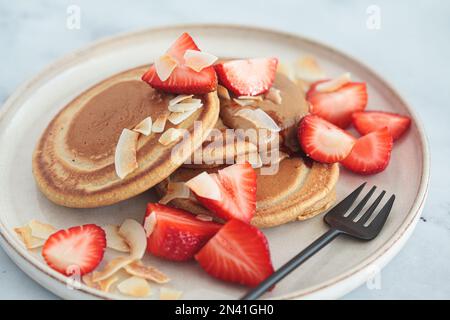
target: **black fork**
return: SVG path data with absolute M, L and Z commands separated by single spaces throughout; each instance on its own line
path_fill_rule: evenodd
M 363 215 L 359 215 L 375 191 L 376 187 L 372 187 L 371 189 L 349 214 L 348 211 L 355 202 L 367 183 L 364 183 L 360 186 L 334 207 L 325 215 L 324 220 L 330 227 L 330 229 L 306 248 L 285 264 L 269 277 L 241 298 L 244 300 L 252 300 L 258 298 L 303 263 L 339 235 L 343 234 L 366 241 L 374 239 L 378 235 L 385 223 L 395 200 L 395 195 L 392 195 L 380 211 L 376 215 L 372 215 L 386 193 L 384 190 L 376 199 L 364 213 Z

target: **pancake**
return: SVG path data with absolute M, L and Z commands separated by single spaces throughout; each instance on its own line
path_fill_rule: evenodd
M 339 168 L 337 164 L 321 164 L 314 161 L 309 167 L 302 158 L 298 157 L 286 158 L 280 162 L 278 172 L 273 175 L 261 175 L 261 169 L 256 169 L 257 175 L 257 211 L 251 223 L 260 228 L 277 226 L 291 221 L 308 219 L 328 209 L 335 200 L 335 187 L 339 174 Z M 167 179 L 157 185 L 156 189 L 160 196 L 165 196 L 169 182 L 184 182 L 204 171 L 204 169 L 196 169 L 180 168 Z M 174 198 L 169 204 L 196 214 L 212 214 L 192 197 L 188 199 Z M 211 172 L 216 172 L 218 168 L 205 170 Z
M 171 152 L 176 142 L 164 146 L 158 141 L 162 133 L 152 133 L 148 136 L 140 135 L 137 146 L 137 156 L 138 168 L 123 179 L 118 178 L 115 170 L 114 153 L 120 134 L 124 128 L 132 129 L 149 115 L 154 119 L 168 112 L 168 101 L 175 96 L 156 91 L 140 79 L 142 75 L 149 68 L 145 66 L 123 72 L 107 79 L 87 90 L 64 107 L 53 119 L 45 130 L 37 144 L 32 161 L 33 174 L 39 188 L 47 198 L 57 204 L 69 207 L 86 208 L 110 205 L 137 195 L 147 190 L 166 178 L 173 172 L 190 156 L 192 152 L 180 152 L 185 147 L 194 150 L 200 146 L 217 121 L 219 113 L 219 102 L 216 92 L 194 97 L 202 100 L 204 106 L 197 110 L 186 120 L 176 126 L 167 121 L 166 130 L 172 127 L 187 129 L 191 134 L 176 144 L 180 147 L 177 152 Z M 203 129 L 201 133 L 194 134 L 194 121 L 201 121 Z

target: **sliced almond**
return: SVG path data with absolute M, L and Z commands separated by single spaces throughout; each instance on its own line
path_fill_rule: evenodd
M 129 174 L 138 168 L 138 165 L 136 157 L 137 141 L 138 141 L 139 133 L 133 131 L 128 129 L 123 129 L 116 147 L 115 154 L 115 169 L 117 174 L 119 178 L 123 179 Z
M 130 257 L 116 257 L 108 262 L 105 266 L 101 271 L 94 271 L 92 277 L 92 281 L 97 282 L 102 281 L 110 277 L 116 273 L 118 271 L 134 261 L 136 259 L 134 259 Z
M 126 219 L 122 224 L 119 229 L 119 234 L 123 237 L 130 248 L 130 257 L 135 260 L 140 259 L 144 256 L 147 243 L 146 233 L 142 225 L 135 220 L 131 219 Z
M 185 102 L 181 102 L 173 105 L 169 105 L 168 109 L 172 112 L 184 112 L 188 111 L 195 110 L 203 106 L 201 99 L 190 99 Z
M 119 234 L 119 226 L 115 225 L 107 225 L 102 227 L 105 232 L 106 235 L 107 247 L 121 252 L 130 252 L 130 249 L 127 243 L 123 237 Z
M 14 230 L 18 235 L 22 241 L 25 245 L 27 249 L 34 249 L 43 246 L 46 240 L 38 238 L 32 236 L 32 229 L 27 225 L 22 227 L 14 228 Z
M 276 104 L 280 105 L 282 102 L 281 92 L 280 90 L 273 87 L 271 87 L 267 93 L 265 95 L 265 99 L 269 100 Z
M 194 109 L 189 111 L 183 112 L 173 112 L 169 115 L 168 119 L 172 124 L 177 125 L 183 122 L 184 121 L 197 111 L 199 109 Z
M 197 216 L 196 214 L 196 219 L 200 220 L 201 221 L 210 222 L 208 221 L 213 221 L 213 218 L 211 216 L 204 214 L 198 214 Z
M 168 130 L 163 133 L 159 139 L 159 143 L 166 146 L 176 141 L 182 137 L 183 135 L 184 130 L 175 128 L 169 128 Z
M 189 198 L 190 194 L 190 191 L 188 187 L 182 182 L 169 182 L 167 189 L 167 192 L 164 197 L 159 200 L 159 203 L 163 204 L 167 204 L 168 203 L 174 199 L 180 198 L 183 199 Z
M 243 100 L 234 98 L 232 99 L 238 104 L 243 107 L 250 106 L 256 105 L 255 104 L 255 100 L 245 99 L 241 99 Z
M 111 287 L 119 278 L 115 275 L 112 276 L 103 280 L 96 282 L 93 281 L 93 275 L 94 274 L 90 273 L 85 275 L 82 278 L 83 282 L 89 287 L 105 292 L 109 292 L 109 291 Z
M 338 89 L 351 81 L 351 74 L 347 72 L 334 79 L 318 84 L 315 88 L 317 92 L 332 92 L 338 90 Z
M 135 261 L 125 267 L 125 271 L 131 275 L 148 280 L 153 281 L 160 284 L 166 283 L 170 281 L 170 278 L 156 268 L 151 266 L 147 266 L 143 265 L 141 261 Z
M 162 287 L 160 290 L 160 300 L 179 300 L 181 297 L 183 293 L 182 291 L 171 288 Z
M 231 100 L 231 98 L 228 89 L 227 89 L 223 86 L 219 84 L 217 87 L 217 92 L 219 96 L 220 97 L 226 99 Z
M 46 240 L 50 237 L 50 235 L 57 231 L 57 229 L 53 226 L 49 224 L 43 223 L 34 219 L 28 223 L 28 225 L 31 229 L 31 234 L 33 237 Z
M 257 128 L 262 129 L 266 129 L 273 132 L 278 132 L 281 130 L 275 121 L 265 112 L 259 108 L 257 109 L 242 109 L 235 113 L 235 116 L 243 117 L 253 123 Z
M 187 49 L 184 55 L 185 65 L 193 70 L 197 72 L 199 72 L 203 69 L 212 65 L 218 58 L 215 56 L 206 52 L 195 50 Z
M 159 116 L 155 121 L 152 126 L 152 132 L 156 133 L 160 133 L 164 131 L 168 116 L 168 114 L 164 114 L 164 115 Z
M 296 77 L 305 81 L 309 83 L 324 79 L 326 76 L 324 71 L 320 67 L 315 58 L 310 56 L 306 56 L 301 58 L 296 62 L 295 67 L 295 75 Z
M 221 192 L 219 187 L 214 179 L 206 172 L 202 172 L 202 173 L 191 179 L 185 183 L 188 188 L 194 192 L 198 196 L 214 200 L 221 200 Z
M 177 61 L 170 56 L 168 55 L 164 55 L 160 57 L 154 62 L 155 66 L 156 72 L 161 81 L 164 81 L 168 79 L 173 71 L 176 67 L 177 65 Z
M 171 106 L 179 103 L 185 100 L 190 99 L 194 96 L 192 94 L 188 95 L 186 95 L 182 94 L 184 95 L 179 95 L 173 98 L 169 101 L 169 106 Z
M 150 293 L 150 287 L 147 281 L 144 279 L 137 277 L 133 276 L 123 281 L 118 284 L 117 289 L 123 294 L 128 296 L 137 297 L 145 297 L 149 295 Z
M 150 135 L 152 131 L 152 118 L 149 116 L 141 121 L 140 123 L 133 128 L 133 130 L 146 136 Z

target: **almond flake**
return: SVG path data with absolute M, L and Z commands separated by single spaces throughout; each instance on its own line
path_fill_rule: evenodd
M 214 179 L 206 172 L 202 172 L 202 173 L 191 179 L 185 183 L 187 187 L 191 190 L 197 195 L 205 198 L 221 201 L 221 192 L 219 187 Z
M 275 121 L 265 112 L 259 108 L 257 109 L 242 109 L 235 113 L 235 115 L 246 119 L 253 123 L 257 128 L 262 129 L 266 129 L 273 132 L 278 132 L 281 130 Z
M 92 277 L 92 281 L 97 282 L 102 281 L 110 277 L 116 273 L 118 271 L 134 261 L 136 259 L 134 259 L 130 257 L 116 257 L 108 262 L 105 266 L 101 271 L 94 271 Z
M 31 234 L 33 237 L 46 240 L 47 239 L 55 232 L 58 230 L 53 226 L 49 224 L 43 223 L 33 219 L 28 224 L 28 225 L 31 229 Z
M 273 87 L 271 87 L 267 93 L 265 95 L 265 99 L 269 100 L 276 104 L 280 105 L 282 102 L 281 92 L 280 90 Z
M 181 123 L 187 119 L 199 109 L 194 109 L 189 111 L 183 112 L 173 112 L 169 115 L 168 119 L 172 124 L 177 125 Z
M 349 73 L 345 73 L 340 76 L 334 79 L 318 84 L 315 88 L 317 92 L 332 92 L 338 90 L 338 89 L 346 84 L 351 81 L 351 74 Z
M 179 95 L 173 98 L 169 101 L 169 106 L 177 104 L 187 99 L 190 99 L 194 96 L 191 94 L 189 95 Z
M 107 247 L 121 252 L 130 252 L 130 249 L 127 243 L 123 237 L 119 234 L 119 226 L 115 225 L 107 225 L 101 228 L 105 231 L 106 236 L 107 246 Z
M 162 145 L 166 146 L 181 138 L 183 135 L 184 130 L 175 128 L 169 128 L 168 130 L 163 133 L 159 139 L 159 141 Z
M 123 179 L 129 174 L 138 168 L 138 165 L 136 157 L 137 141 L 138 141 L 139 133 L 133 131 L 128 129 L 123 129 L 116 147 L 115 154 L 115 169 L 117 174 L 119 178 Z
M 164 204 L 164 205 L 168 203 L 172 200 L 177 198 L 181 198 L 184 199 L 189 198 L 190 192 L 189 188 L 182 182 L 168 182 L 167 192 L 164 197 L 162 197 L 159 201 L 159 203 Z
M 249 106 L 253 106 L 255 104 L 255 100 L 251 100 L 247 99 L 242 100 L 234 98 L 232 99 L 238 104 L 243 107 Z
M 219 59 L 215 56 L 206 52 L 195 50 L 187 49 L 184 55 L 185 65 L 193 70 L 197 72 L 199 72 L 203 69 L 210 66 Z
M 173 71 L 176 67 L 177 65 L 177 61 L 170 56 L 166 54 L 158 58 L 154 63 L 157 75 L 161 81 L 166 81 L 170 76 Z
M 196 219 L 200 220 L 201 221 L 210 222 L 208 221 L 213 221 L 213 218 L 211 216 L 203 214 L 198 214 L 197 216 L 196 214 Z
M 152 211 L 150 214 L 145 217 L 144 224 L 144 228 L 146 235 L 147 239 L 153 232 L 157 222 L 156 220 L 156 216 Z
M 149 295 L 150 293 L 150 287 L 147 281 L 144 279 L 137 277 L 133 276 L 118 284 L 117 289 L 123 294 L 128 296 L 137 297 L 145 297 Z
M 32 236 L 32 232 L 31 228 L 27 225 L 22 227 L 14 228 L 14 230 L 18 235 L 24 244 L 27 249 L 34 249 L 43 246 L 46 240 L 38 238 Z
M 164 115 L 159 116 L 155 121 L 152 126 L 152 132 L 157 133 L 161 133 L 164 131 L 167 119 L 168 118 L 168 114 L 164 114 Z
M 184 292 L 175 289 L 163 287 L 160 290 L 160 300 L 176 300 L 180 299 L 183 293 Z
M 203 106 L 201 99 L 189 99 L 189 100 L 172 105 L 169 105 L 168 109 L 172 112 L 184 112 L 188 111 L 195 110 Z
M 131 275 L 148 280 L 161 284 L 169 282 L 170 278 L 156 268 L 151 266 L 147 266 L 143 265 L 141 261 L 135 261 L 125 267 L 125 271 Z
M 326 76 L 324 72 L 320 67 L 314 57 L 309 56 L 305 56 L 297 61 L 295 65 L 295 76 L 298 78 L 310 83 L 320 80 L 323 80 Z
M 144 256 L 147 243 L 146 233 L 142 225 L 135 220 L 131 219 L 126 219 L 122 224 L 119 229 L 119 234 L 123 237 L 130 248 L 130 257 L 135 260 L 140 259 Z
M 219 96 L 220 97 L 226 99 L 231 100 L 230 94 L 229 93 L 227 89 L 223 86 L 219 84 L 217 87 L 217 92 Z
M 150 135 L 152 131 L 152 118 L 149 116 L 143 120 L 133 128 L 133 131 L 140 133 L 146 136 Z

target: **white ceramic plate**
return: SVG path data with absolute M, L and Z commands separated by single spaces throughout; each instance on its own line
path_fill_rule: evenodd
M 397 195 L 397 201 L 382 233 L 372 242 L 360 242 L 341 237 L 322 250 L 277 286 L 266 298 L 337 298 L 360 285 L 375 272 L 384 266 L 401 248 L 413 230 L 422 210 L 426 196 L 429 174 L 428 148 L 423 130 L 413 112 L 389 85 L 365 66 L 351 58 L 319 43 L 288 34 L 249 27 L 214 25 L 193 25 L 147 30 L 107 39 L 70 55 L 55 63 L 33 79 L 16 90 L 1 109 L 0 128 L 0 217 L 1 245 L 22 270 L 42 285 L 63 298 L 119 298 L 117 294 L 105 294 L 83 286 L 77 290 L 68 289 L 64 277 L 47 266 L 37 252 L 27 251 L 12 229 L 26 223 L 33 218 L 50 223 L 61 228 L 88 223 L 119 223 L 129 217 L 141 220 L 145 210 L 145 203 L 155 198 L 150 191 L 140 196 L 113 206 L 95 209 L 72 209 L 56 206 L 45 198 L 36 187 L 31 170 L 31 157 L 36 141 L 52 117 L 68 102 L 83 91 L 103 79 L 123 70 L 151 62 L 159 55 L 184 31 L 191 33 L 202 49 L 220 56 L 277 56 L 282 61 L 294 60 L 301 54 L 310 54 L 316 57 L 331 77 L 349 70 L 355 79 L 367 82 L 369 94 L 368 109 L 380 109 L 408 115 L 413 119 L 412 127 L 407 136 L 396 142 L 389 167 L 378 175 L 363 177 L 343 170 L 337 188 L 339 199 L 365 180 Z M 158 266 L 173 279 L 171 285 L 184 291 L 184 299 L 237 299 L 245 292 L 245 288 L 221 282 L 210 277 L 194 263 L 172 263 L 146 256 L 147 262 Z M 275 268 L 279 267 L 327 229 L 320 216 L 304 222 L 297 222 L 264 231 L 268 238 Z M 153 289 L 153 298 L 157 297 L 157 289 Z M 114 255 L 108 251 L 107 257 Z

